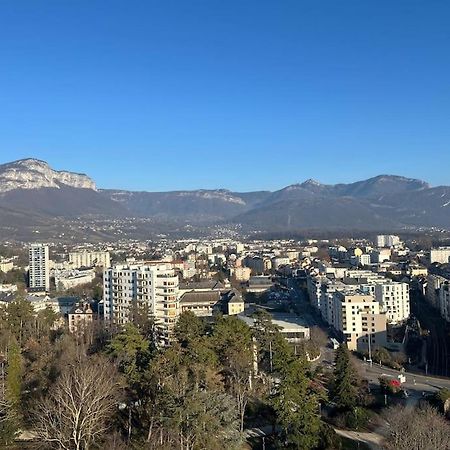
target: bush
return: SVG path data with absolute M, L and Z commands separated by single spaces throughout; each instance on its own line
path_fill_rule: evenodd
M 394 395 L 399 393 L 401 390 L 401 385 L 399 381 L 395 379 L 389 379 L 385 377 L 380 377 L 379 379 L 381 391 L 386 394 Z

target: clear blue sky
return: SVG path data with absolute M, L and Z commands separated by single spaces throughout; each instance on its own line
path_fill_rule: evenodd
M 227 187 L 234 190 L 276 189 L 311 177 L 327 183 L 353 181 L 384 172 L 423 178 L 435 185 L 450 183 L 450 0 L 411 0 L 158 0 L 0 0 L 0 163 L 29 156 L 46 160 L 55 168 L 86 172 L 102 187 L 155 190 Z

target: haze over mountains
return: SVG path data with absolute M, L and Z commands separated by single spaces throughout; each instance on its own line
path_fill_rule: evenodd
M 97 188 L 95 182 L 86 175 L 54 170 L 45 162 L 34 159 L 26 159 L 0 165 L 0 227 L 6 230 L 23 226 L 41 226 L 52 220 L 69 220 L 82 217 L 112 219 L 130 217 L 150 218 L 163 221 L 199 225 L 222 224 L 241 224 L 244 229 L 266 231 L 294 231 L 304 229 L 330 230 L 337 229 L 370 230 L 393 230 L 405 228 L 433 227 L 450 228 L 450 186 L 430 187 L 425 181 L 390 175 L 381 175 L 370 179 L 348 184 L 325 185 L 311 179 L 299 184 L 288 186 L 275 192 L 265 191 L 243 193 L 233 192 L 224 189 L 162 192 L 135 192 L 120 190 L 103 190 Z

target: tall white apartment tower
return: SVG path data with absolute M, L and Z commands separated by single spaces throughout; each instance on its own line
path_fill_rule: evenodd
M 50 279 L 49 256 L 49 247 L 42 244 L 31 244 L 29 251 L 29 287 L 30 291 L 41 292 L 48 292 L 50 289 Z
M 172 331 L 180 313 L 179 300 L 179 280 L 171 266 L 164 264 L 157 264 L 153 265 L 117 265 L 104 270 L 104 318 L 119 326 L 129 322 L 132 305 L 146 306 L 150 317 L 154 318 L 166 344 L 170 342 Z

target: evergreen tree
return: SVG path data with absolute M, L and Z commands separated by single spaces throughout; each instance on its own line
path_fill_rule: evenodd
M 149 341 L 145 339 L 135 325 L 129 323 L 125 325 L 124 330 L 113 338 L 107 348 L 107 353 L 117 360 L 120 369 L 126 376 L 130 384 L 138 383 L 143 372 L 147 366 L 151 356 L 151 351 Z
M 274 365 L 273 361 L 274 357 L 274 351 L 277 344 L 280 333 L 280 329 L 277 325 L 273 324 L 271 315 L 265 309 L 258 309 L 253 315 L 255 322 L 253 329 L 253 333 L 256 340 L 258 352 L 258 360 L 260 369 L 269 372 L 273 371 Z
M 177 340 L 183 347 L 187 347 L 189 343 L 199 339 L 205 332 L 205 328 L 202 320 L 198 317 L 191 311 L 186 311 L 181 314 L 178 319 L 174 331 L 174 333 Z
M 8 351 L 7 360 L 6 392 L 6 398 L 19 412 L 21 404 L 22 382 L 22 360 L 20 348 L 16 341 L 13 341 L 10 346 Z
M 341 344 L 336 353 L 334 376 L 332 387 L 332 398 L 339 409 L 345 410 L 349 410 L 357 406 L 359 401 L 359 389 L 360 381 L 350 358 L 350 352 L 344 344 Z
M 0 442 L 6 445 L 12 442 L 18 433 L 19 425 L 19 418 L 21 414 L 22 374 L 22 360 L 20 348 L 15 340 L 10 345 L 8 351 L 6 369 L 5 375 L 5 361 L 1 361 L 0 374 Z
M 319 414 L 319 402 L 311 387 L 311 381 L 308 376 L 307 371 L 307 364 L 305 358 L 297 358 L 289 362 L 288 366 L 284 370 L 280 383 L 273 398 L 273 406 L 276 413 L 278 423 L 282 430 L 279 441 L 280 447 L 284 447 L 301 450 L 307 450 L 315 448 L 319 442 L 319 434 L 321 426 L 321 420 Z

